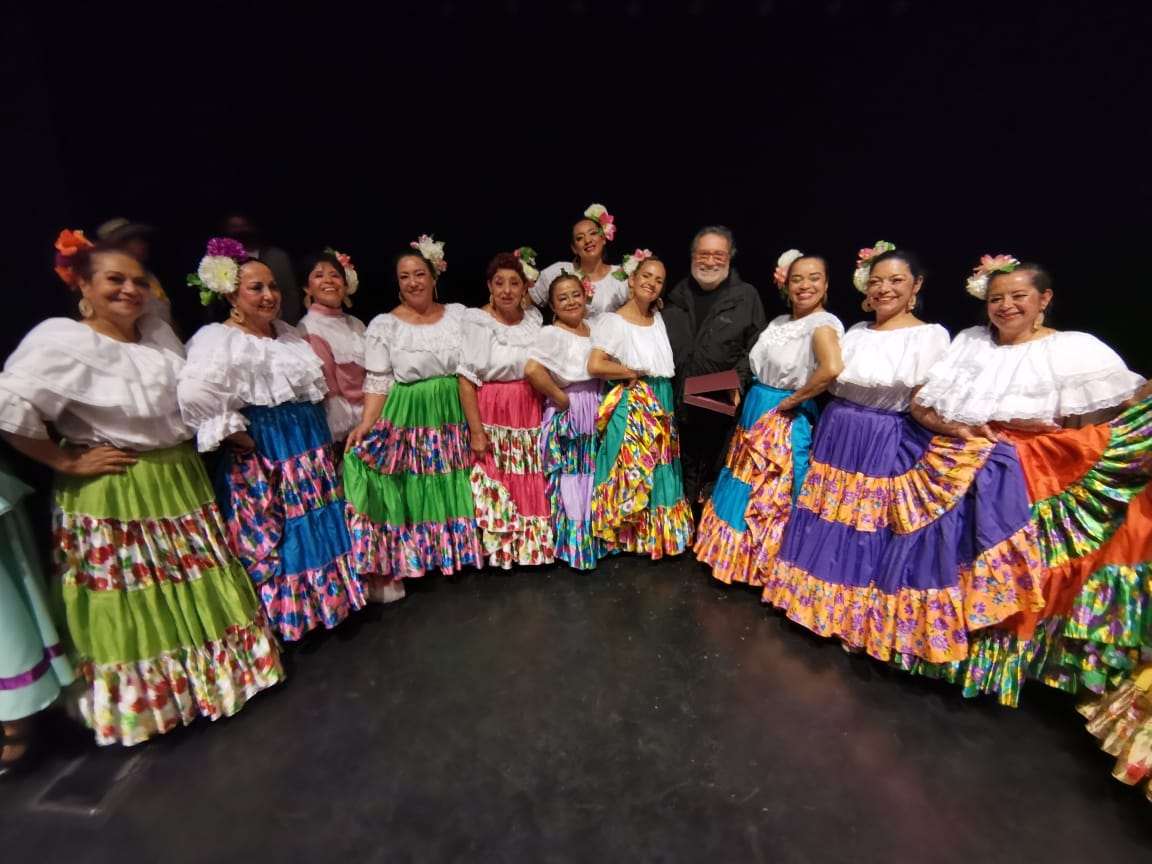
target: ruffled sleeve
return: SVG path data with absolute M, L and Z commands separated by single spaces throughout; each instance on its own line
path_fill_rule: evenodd
M 153 316 L 143 316 L 138 324 L 141 334 L 140 343 L 121 343 L 101 336 L 84 324 L 64 318 L 48 319 L 29 332 L 6 362 L 0 377 L 0 430 L 25 437 L 47 439 L 46 423 L 55 423 L 72 406 L 90 407 L 106 413 L 111 410 L 130 421 L 148 421 L 178 415 L 173 386 L 183 361 L 183 348 L 166 323 Z
M 625 323 L 621 317 L 613 313 L 598 315 L 591 324 L 591 347 L 602 351 L 617 362 L 623 363 L 626 352 L 626 342 Z
M 553 326 L 543 326 L 537 335 L 528 352 L 528 358 L 535 361 L 554 374 L 566 368 L 569 363 L 569 353 L 568 346 L 560 330 Z
M 188 359 L 180 376 L 178 390 L 181 411 L 187 424 L 197 430 L 197 446 L 202 451 L 215 450 L 227 435 L 247 429 L 247 422 L 239 410 L 250 405 L 273 406 L 292 401 L 321 402 L 327 391 L 321 361 L 298 333 L 283 322 L 275 322 L 276 339 L 262 339 L 221 324 L 210 324 L 198 331 L 188 343 Z
M 482 385 L 486 377 L 490 364 L 490 357 L 494 339 L 493 326 L 496 322 L 484 309 L 468 308 L 463 323 L 463 344 L 457 374 L 464 377 L 478 387 Z
M 365 333 L 365 374 L 364 392 L 387 396 L 395 384 L 395 380 L 389 346 L 394 337 L 396 320 L 391 314 L 382 314 L 375 317 L 370 323 Z
M 1083 416 L 1115 407 L 1130 397 L 1144 384 L 1144 378 L 1129 370 L 1117 353 L 1089 333 L 1061 332 L 1036 340 L 1015 345 L 997 345 L 989 328 L 982 325 L 964 330 L 930 372 L 928 381 L 915 398 L 917 402 L 937 411 L 946 420 L 974 424 L 987 422 L 1036 421 L 1059 424 L 1067 418 Z

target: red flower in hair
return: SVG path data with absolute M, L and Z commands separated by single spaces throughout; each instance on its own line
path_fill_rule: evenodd
M 63 229 L 54 244 L 56 251 L 54 270 L 66 285 L 74 289 L 77 284 L 78 280 L 71 266 L 71 259 L 82 249 L 91 247 L 95 244 L 88 240 L 82 231 L 75 231 Z

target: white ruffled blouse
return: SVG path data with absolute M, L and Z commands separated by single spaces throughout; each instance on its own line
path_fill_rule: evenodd
M 797 390 L 806 382 L 816 368 L 817 363 L 812 347 L 812 335 L 819 327 L 828 327 L 834 330 L 838 338 L 844 337 L 844 327 L 837 317 L 825 311 L 811 313 L 795 321 L 787 314 L 774 318 L 759 337 L 749 354 L 750 365 L 753 373 L 760 382 L 771 387 L 788 390 Z
M 432 324 L 414 324 L 403 321 L 390 313 L 378 315 L 370 323 L 365 334 L 365 392 L 387 395 L 395 383 L 412 383 L 436 377 L 457 375 L 464 343 L 466 306 L 454 304 L 445 304 L 442 317 Z
M 301 319 L 296 328 L 305 338 L 312 336 L 324 340 L 330 349 L 337 364 L 354 363 L 363 366 L 365 351 L 365 325 L 360 319 L 347 313 L 338 315 L 326 314 L 310 309 Z
M 248 406 L 270 407 L 289 402 L 321 402 L 326 393 L 322 362 L 296 329 L 282 321 L 273 321 L 275 338 L 264 338 L 249 334 L 237 328 L 216 323 L 203 326 L 187 343 L 187 360 L 179 378 L 178 395 L 181 410 L 187 423 L 196 430 L 198 449 L 202 452 L 215 450 L 228 435 L 248 429 L 248 422 L 239 411 Z
M 592 283 L 593 295 L 588 304 L 590 313 L 616 312 L 629 298 L 629 286 L 623 270 L 618 266 L 613 266 L 610 272 L 604 277 Z M 530 297 L 538 306 L 549 307 L 549 292 L 552 282 L 564 270 L 575 274 L 573 261 L 560 261 L 545 267 L 529 290 Z
M 47 319 L 30 331 L 8 359 L 0 376 L 0 430 L 38 440 L 50 437 L 44 423 L 51 423 L 66 440 L 86 445 L 107 445 L 141 452 L 169 447 L 192 438 L 192 432 L 182 419 L 176 396 L 177 377 L 184 363 L 184 347 L 169 326 L 156 316 L 146 315 L 137 322 L 141 341 L 126 344 L 100 334 L 84 324 L 67 318 Z
M 908 410 L 912 393 L 927 380 L 929 370 L 948 348 L 950 340 L 947 330 L 939 324 L 926 324 L 894 330 L 875 330 L 865 321 L 850 327 L 842 339 L 841 350 L 844 369 L 828 390 L 835 396 L 864 406 L 883 410 L 904 412 Z
M 566 387 L 571 384 L 593 379 L 587 370 L 588 361 L 592 346 L 590 336 L 581 336 L 555 326 L 549 325 L 541 328 L 527 356 L 546 368 L 560 387 Z
M 504 325 L 485 310 L 476 308 L 468 309 L 465 318 L 465 345 L 458 373 L 478 386 L 488 381 L 506 382 L 524 379 L 524 368 L 529 351 L 541 329 L 542 314 L 533 306 L 524 311 L 523 319 L 515 325 Z
M 916 402 L 936 410 L 945 420 L 973 424 L 1010 420 L 1041 421 L 1057 424 L 1064 418 L 1084 415 L 1119 405 L 1142 387 L 1146 380 L 1128 369 L 1118 354 L 1094 336 L 1076 331 L 1059 332 L 1018 345 L 997 345 L 988 326 L 975 326 L 959 333 L 945 355 L 932 367 L 927 382 L 916 396 Z
M 591 325 L 591 347 L 602 350 L 617 362 L 644 376 L 670 378 L 674 375 L 673 357 L 666 329 L 661 314 L 656 312 L 651 326 L 641 326 L 630 323 L 618 314 L 613 313 L 597 316 Z

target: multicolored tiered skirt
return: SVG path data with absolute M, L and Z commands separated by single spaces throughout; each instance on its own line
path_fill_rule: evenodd
M 593 535 L 602 541 L 606 551 L 644 553 L 654 559 L 683 553 L 693 542 L 693 523 L 691 509 L 684 495 L 678 436 L 673 410 L 673 391 L 668 378 L 643 377 L 628 389 L 618 383 L 606 394 L 597 414 L 597 429 L 602 439 L 596 456 L 592 519 Z
M 251 696 L 281 680 L 282 672 L 274 639 L 268 629 L 248 575 L 229 547 L 225 528 L 201 460 L 189 443 L 138 455 L 138 461 L 123 473 L 87 478 L 60 475 L 57 479 L 54 547 L 61 576 L 68 629 L 87 688 L 80 700 L 81 713 L 100 743 L 135 744 L 203 716 L 215 719 L 236 713 Z
M 1097 694 L 1117 685 L 1140 663 L 1141 647 L 1152 644 L 1152 499 L 1143 494 L 1152 472 L 1152 399 L 1129 408 L 1108 424 L 1038 433 L 1009 433 L 1024 469 L 1043 558 L 1043 591 L 1046 603 L 1039 614 L 1021 614 L 975 637 L 966 662 L 944 666 L 909 664 L 910 671 L 960 684 L 965 695 L 996 694 L 1001 704 L 1015 706 L 1027 677 L 1073 694 L 1082 688 Z
M 934 435 L 906 415 L 865 407 L 839 399 L 832 401 L 815 433 L 811 467 L 764 590 L 763 600 L 784 610 L 788 617 L 820 635 L 835 637 L 884 661 L 901 654 L 939 662 L 962 660 L 968 654 L 969 633 L 1040 605 L 1040 555 L 1020 465 L 1011 447 L 982 439 L 964 440 Z
M 479 414 L 489 441 L 488 450 L 472 470 L 471 481 L 482 544 L 492 566 L 508 570 L 514 565 L 533 565 L 551 563 L 555 557 L 549 507 L 541 461 L 540 441 L 542 418 L 541 397 L 526 379 L 508 382 L 486 382 L 478 390 Z
M 542 465 L 550 511 L 556 557 L 575 569 L 586 570 L 595 568 L 598 560 L 603 554 L 601 542 L 592 535 L 591 510 L 597 440 L 596 435 L 596 416 L 601 400 L 602 385 L 599 379 L 574 383 L 563 389 L 569 399 L 569 408 L 559 413 L 550 401 L 545 406 L 542 424 Z
M 1112 776 L 1129 785 L 1144 784 L 1147 797 L 1152 801 L 1152 705 L 1152 664 L 1141 668 L 1113 692 L 1095 702 L 1079 707 L 1080 713 L 1087 718 L 1087 730 L 1100 740 L 1100 748 L 1117 759 Z
M 75 673 L 60 638 L 45 597 L 43 570 L 32 534 L 20 502 L 31 490 L 0 467 L 0 721 L 13 721 L 35 714 L 55 701 L 62 688 L 73 681 Z
M 792 415 L 776 412 L 778 404 L 793 393 L 757 382 L 749 391 L 722 470 L 699 523 L 695 549 L 697 559 L 713 568 L 713 577 L 727 584 L 735 582 L 758 586 L 763 584 L 763 574 L 770 571 L 793 507 L 807 473 L 812 433 L 818 414 L 814 400 L 805 400 Z
M 417 577 L 434 568 L 451 575 L 468 565 L 481 566 L 483 562 L 469 477 L 472 461 L 468 429 L 459 398 L 456 376 L 440 376 L 417 382 L 396 384 L 388 395 L 381 416 L 367 437 L 344 458 L 344 479 L 355 566 L 358 572 L 392 576 L 396 579 Z
M 256 586 L 270 623 L 284 641 L 295 641 L 319 626 L 331 629 L 365 604 L 363 583 L 351 565 L 344 501 L 332 456 L 327 421 L 321 404 L 289 402 L 272 407 L 251 406 L 242 410 L 257 448 L 246 457 L 226 457 L 222 506 L 233 546 Z

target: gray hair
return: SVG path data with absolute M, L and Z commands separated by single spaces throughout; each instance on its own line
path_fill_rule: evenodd
M 690 255 L 695 255 L 695 251 L 698 243 L 701 238 L 706 235 L 715 235 L 723 237 L 726 241 L 729 248 L 729 258 L 734 259 L 737 253 L 733 233 L 729 228 L 719 225 L 715 225 L 702 228 L 697 232 L 693 238 L 690 249 Z

